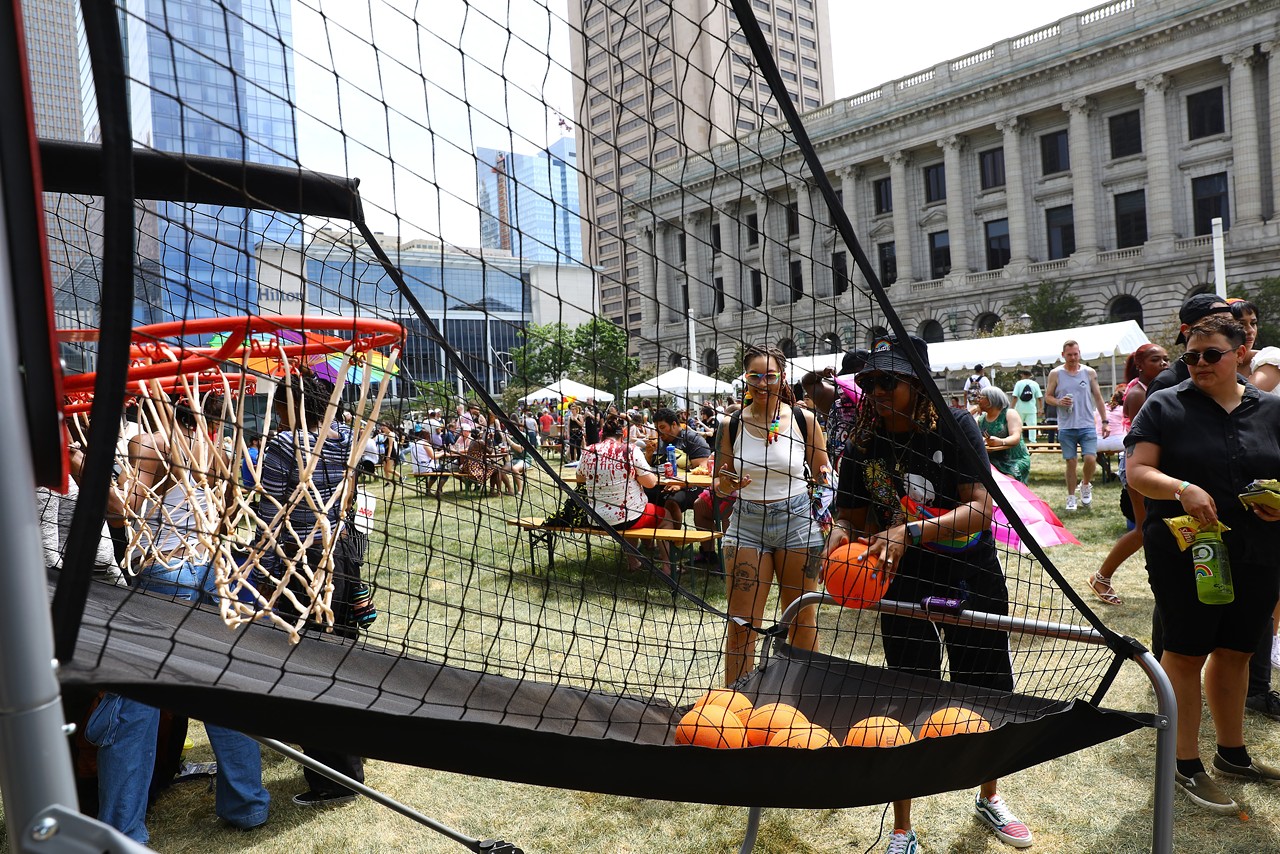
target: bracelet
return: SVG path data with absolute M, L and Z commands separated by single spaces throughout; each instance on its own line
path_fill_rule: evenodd
M 1180 501 L 1183 493 L 1190 485 L 1189 481 L 1183 480 L 1180 485 L 1174 493 L 1174 499 Z

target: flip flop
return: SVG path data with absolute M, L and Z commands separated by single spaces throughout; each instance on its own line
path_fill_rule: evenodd
M 1116 606 L 1123 605 L 1123 601 L 1115 592 L 1110 580 L 1101 576 L 1096 572 L 1090 576 L 1087 583 L 1094 594 L 1098 599 L 1107 604 Z

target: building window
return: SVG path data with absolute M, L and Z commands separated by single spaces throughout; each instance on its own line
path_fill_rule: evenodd
M 1000 318 L 996 313 L 986 312 L 978 316 L 975 320 L 975 327 L 978 333 L 989 334 L 993 333 L 1000 322 Z
M 685 264 L 687 261 L 687 235 L 682 232 L 678 237 L 678 259 L 680 264 Z
M 1223 133 L 1225 129 L 1223 94 L 1223 87 L 1215 88 L 1187 95 L 1188 139 L 1193 140 Z
M 1228 199 L 1227 176 L 1225 172 L 1192 179 L 1192 194 L 1195 235 L 1203 235 L 1212 234 L 1212 219 L 1222 217 L 1224 231 L 1230 228 Z
M 714 298 L 713 303 L 713 310 L 715 314 L 723 313 L 725 309 L 725 302 L 724 281 L 723 277 L 715 277 L 713 280 Z
M 1075 251 L 1073 209 L 1073 205 L 1067 205 L 1046 209 L 1046 226 L 1048 238 L 1048 259 L 1060 259 L 1068 257 Z
M 1067 129 L 1040 136 L 1042 163 L 1042 175 L 1050 175 L 1070 170 L 1070 159 Z
M 932 203 L 946 200 L 946 187 L 945 164 L 934 164 L 923 168 L 923 177 L 925 188 L 926 203 Z
M 895 242 L 878 243 L 877 249 L 879 265 L 879 272 L 882 285 L 887 287 L 895 282 L 897 278 L 896 255 Z
M 758 217 L 757 213 L 750 213 L 746 215 L 747 243 L 748 246 L 758 246 L 760 241 L 760 237 Z
M 722 247 L 721 240 L 721 228 L 719 223 L 712 223 L 710 233 L 710 241 L 713 256 L 720 253 Z
M 1117 248 L 1140 246 L 1146 242 L 1147 234 L 1145 199 L 1145 189 L 1118 194 L 1114 198 Z
M 1142 137 L 1140 113 L 1137 109 L 1129 112 L 1111 116 L 1108 121 L 1112 159 L 1134 155 L 1142 152 Z
M 932 279 L 940 279 L 949 274 L 951 267 L 949 241 L 949 231 L 940 231 L 928 234 Z
M 791 302 L 797 302 L 804 296 L 803 275 L 803 261 L 791 261 L 789 267 L 791 295 Z
M 849 282 L 847 260 L 847 254 L 843 251 L 832 253 L 831 260 L 833 279 L 833 292 L 836 297 L 845 293 L 849 287 Z
M 1123 295 L 1116 298 L 1109 310 L 1110 322 L 1123 322 L 1129 320 L 1135 320 L 1141 328 L 1143 324 L 1143 311 L 1141 303 L 1134 297 L 1130 295 Z
M 792 202 L 787 205 L 787 235 L 789 238 L 798 236 L 800 231 L 800 219 L 798 202 Z
M 1005 186 L 1006 180 L 1003 147 L 979 152 L 980 179 L 981 189 L 986 190 Z
M 987 260 L 987 270 L 993 270 L 1001 269 L 1009 263 L 1011 254 L 1009 228 L 1007 219 L 1000 219 L 984 223 Z
M 873 182 L 874 211 L 876 215 L 892 212 L 893 208 L 891 185 L 891 178 L 883 178 Z
M 778 341 L 778 347 L 786 358 L 790 359 L 798 357 L 798 351 L 794 341 L 789 338 Z
M 936 320 L 930 319 L 921 324 L 919 331 L 919 335 L 925 342 L 930 344 L 942 342 L 944 339 L 944 332 L 941 323 Z
M 762 274 L 760 270 L 750 269 L 751 308 L 759 308 L 763 303 L 763 291 Z

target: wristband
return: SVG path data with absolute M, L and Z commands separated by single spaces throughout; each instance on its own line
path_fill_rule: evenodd
M 919 521 L 906 524 L 906 531 L 913 545 L 917 545 L 921 542 L 923 534 L 923 523 Z
M 1191 485 L 1189 481 L 1183 480 L 1180 485 L 1175 491 L 1174 495 L 1174 499 L 1180 501 L 1183 493 Z

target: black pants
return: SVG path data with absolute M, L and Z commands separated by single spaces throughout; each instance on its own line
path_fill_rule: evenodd
M 1274 619 L 1268 622 L 1266 631 L 1262 634 L 1250 660 L 1247 696 L 1254 696 L 1264 694 L 1271 690 L 1271 674 L 1272 666 L 1270 657 L 1274 630 Z M 1158 660 L 1163 652 L 1162 634 L 1163 627 L 1159 609 L 1153 608 L 1151 651 Z

